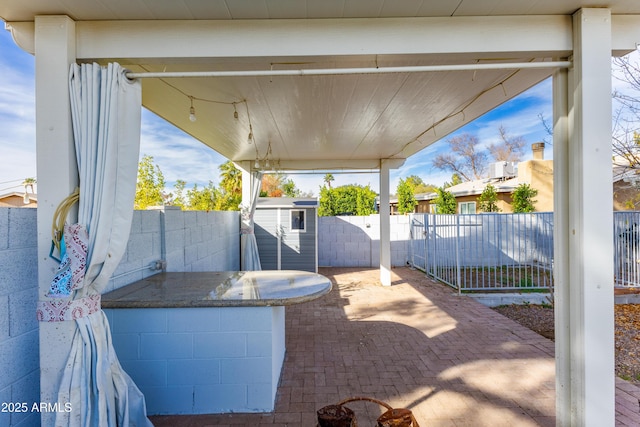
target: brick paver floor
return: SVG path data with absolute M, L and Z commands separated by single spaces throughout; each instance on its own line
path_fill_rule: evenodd
M 320 272 L 333 280 L 334 288 L 330 294 L 315 301 L 286 308 L 286 338 L 287 352 L 274 412 L 266 414 L 235 414 L 150 417 L 156 427 L 253 426 L 316 426 L 316 409 L 350 397 L 365 396 L 383 401 L 395 408 L 410 408 L 421 426 L 555 426 L 554 343 L 465 296 L 458 296 L 449 288 L 429 279 L 421 272 L 405 268 L 393 269 L 393 287 L 380 286 L 378 269 L 324 268 Z M 640 426 L 639 400 L 640 388 L 619 379 L 616 396 L 616 424 L 622 426 Z M 375 420 L 385 409 L 375 403 L 362 401 L 347 404 L 356 412 L 359 427 L 375 426 Z

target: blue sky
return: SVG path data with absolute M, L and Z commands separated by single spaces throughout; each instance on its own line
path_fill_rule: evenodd
M 36 177 L 35 133 L 34 58 L 15 45 L 8 31 L 0 31 L 0 152 L 2 160 L 0 171 L 0 194 L 23 190 L 20 184 L 26 177 Z M 142 120 L 141 155 L 149 154 L 160 167 L 170 188 L 177 178 L 187 181 L 187 187 L 206 185 L 210 180 L 218 184 L 218 166 L 227 159 L 143 108 Z M 499 140 L 498 128 L 503 125 L 512 136 L 523 136 L 528 144 L 543 140 L 551 141 L 537 115 L 542 114 L 550 120 L 552 115 L 551 84 L 550 78 L 464 127 L 455 133 L 468 132 L 477 135 L 482 144 L 488 145 Z M 391 172 L 391 191 L 394 192 L 400 178 L 415 174 L 428 183 L 439 185 L 450 180 L 452 174 L 439 171 L 431 167 L 433 156 L 447 148 L 446 140 L 441 140 L 409 158 L 401 168 Z M 333 186 L 352 184 L 370 185 L 377 192 L 379 188 L 377 174 L 334 174 Z M 318 195 L 324 174 L 290 175 L 300 190 Z M 545 157 L 551 158 L 551 146 L 547 146 Z M 525 158 L 531 158 L 528 148 Z

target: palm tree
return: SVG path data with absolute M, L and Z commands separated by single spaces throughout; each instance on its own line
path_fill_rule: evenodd
M 32 193 L 35 194 L 34 188 L 34 184 L 38 183 L 36 182 L 38 181 L 34 178 L 25 178 L 25 179 L 22 183 L 25 189 L 25 192 L 27 192 L 27 187 L 30 187 Z
M 226 192 L 231 194 L 236 193 L 241 193 L 242 179 L 242 174 L 240 170 L 236 168 L 232 161 L 228 161 L 219 166 L 221 181 L 220 185 Z
M 330 190 L 331 188 L 331 182 L 334 181 L 334 177 L 331 173 L 327 173 L 324 177 L 324 181 L 327 185 Z

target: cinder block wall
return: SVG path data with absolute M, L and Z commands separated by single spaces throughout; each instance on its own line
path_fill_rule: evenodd
M 130 237 L 125 253 L 106 290 L 110 291 L 157 273 L 152 267 L 160 260 L 166 260 L 166 271 L 176 272 L 193 271 L 231 271 L 239 269 L 239 244 L 240 220 L 238 212 L 228 211 L 183 211 L 175 207 L 164 207 L 156 210 L 134 211 Z
M 0 208 L 0 403 L 27 404 L 27 411 L 18 412 L 13 408 L 4 408 L 8 412 L 0 411 L 0 426 L 34 426 L 40 424 L 40 413 L 31 411 L 32 405 L 40 400 L 38 323 L 35 316 L 36 302 L 38 298 L 36 209 Z
M 39 372 L 39 346 L 38 325 L 35 314 L 38 295 L 37 258 L 37 209 L 0 208 L 0 402 L 27 403 L 29 411 L 25 412 L 0 412 L 0 426 L 34 426 L 40 423 L 39 413 L 31 411 L 31 405 L 40 401 Z M 170 208 L 160 210 L 134 211 L 130 238 L 124 255 L 105 291 L 113 290 L 158 272 L 148 268 L 158 260 L 166 259 L 168 271 L 239 270 L 239 237 L 240 221 L 238 212 L 186 212 Z
M 273 409 L 280 372 L 284 357 L 284 307 L 226 307 L 222 308 L 126 309 L 105 309 L 112 328 L 113 343 L 123 367 L 146 397 L 148 414 L 189 414 L 235 412 L 269 412 Z
M 181 211 L 177 208 L 165 207 L 164 212 L 165 243 L 166 251 L 167 271 L 176 272 L 195 271 L 227 271 L 240 270 L 240 219 L 239 212 L 229 211 Z
M 380 219 L 378 214 L 369 216 L 354 216 L 320 217 L 318 226 L 319 234 L 318 239 L 319 267 L 379 267 L 380 225 Z M 391 258 L 392 266 L 406 266 L 410 233 L 410 216 L 399 215 L 390 217 L 391 243 Z

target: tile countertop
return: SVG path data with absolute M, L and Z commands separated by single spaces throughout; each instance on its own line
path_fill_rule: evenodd
M 330 280 L 321 275 L 309 272 L 288 270 L 274 271 L 189 272 L 171 272 L 157 274 L 102 295 L 102 308 L 161 308 L 280 306 L 302 303 L 313 300 L 329 292 L 332 286 Z

